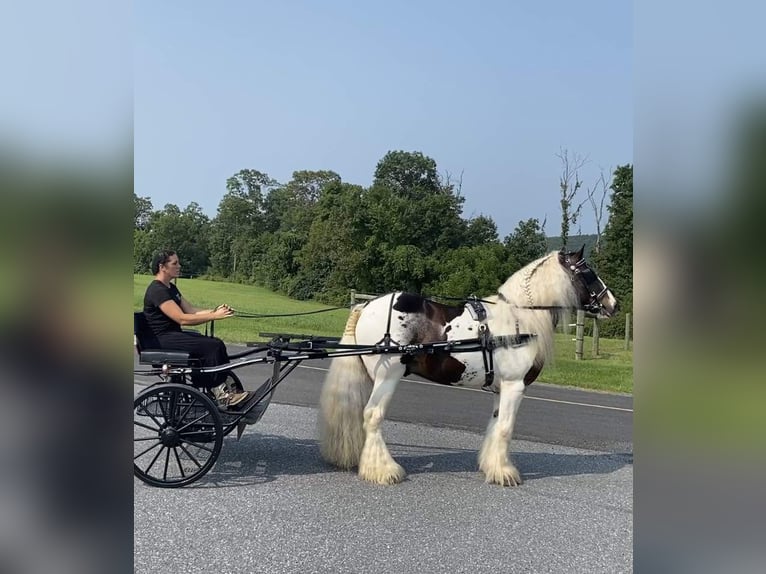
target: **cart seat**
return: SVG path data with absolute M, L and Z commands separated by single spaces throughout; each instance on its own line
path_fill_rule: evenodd
M 139 364 L 150 364 L 155 367 L 159 367 L 165 364 L 172 366 L 184 367 L 197 365 L 199 360 L 191 356 L 189 352 L 178 350 L 161 349 L 158 341 L 149 327 L 143 312 L 134 312 L 134 343 L 139 356 Z

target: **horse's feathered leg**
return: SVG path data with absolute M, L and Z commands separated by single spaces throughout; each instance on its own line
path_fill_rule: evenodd
M 341 468 L 348 469 L 357 465 L 365 440 L 363 425 L 363 409 L 369 398 L 372 380 L 369 376 L 361 358 L 356 356 L 333 358 L 321 392 L 318 420 L 321 454 L 325 460 Z M 350 315 L 344 334 L 340 342 L 352 344 L 355 342 L 354 329 L 362 308 L 355 308 Z
M 492 417 L 488 425 L 486 435 L 479 456 L 479 466 L 486 476 L 486 482 L 509 486 L 516 486 L 522 483 L 520 474 L 509 458 L 508 449 L 516 419 L 517 412 L 522 399 L 525 387 L 523 381 L 502 381 L 500 385 L 501 390 L 499 397 L 494 404 L 497 415 Z
M 377 360 L 374 370 L 375 381 L 372 393 L 364 411 L 364 427 L 366 438 L 359 462 L 359 476 L 364 479 L 379 484 L 393 484 L 401 482 L 407 474 L 404 470 L 392 457 L 383 439 L 381 427 L 385 416 L 385 412 L 399 380 L 404 374 L 404 366 L 388 357 Z

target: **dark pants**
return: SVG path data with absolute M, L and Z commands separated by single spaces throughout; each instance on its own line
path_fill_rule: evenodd
M 197 333 L 184 331 L 162 334 L 157 338 L 163 349 L 185 351 L 200 361 L 200 366 L 207 367 L 222 365 L 228 363 L 229 359 L 225 345 L 222 340 Z M 228 373 L 224 372 L 212 374 L 192 374 L 192 380 L 194 384 L 209 388 L 222 384 Z

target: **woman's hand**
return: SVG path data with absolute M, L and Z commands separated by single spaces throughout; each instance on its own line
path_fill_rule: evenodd
M 222 304 L 215 308 L 213 314 L 215 319 L 222 319 L 233 316 L 235 311 L 231 307 L 226 304 Z

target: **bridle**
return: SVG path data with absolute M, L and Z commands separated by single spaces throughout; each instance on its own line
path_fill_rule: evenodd
M 581 254 L 577 261 L 573 262 L 571 256 L 579 254 L 573 253 L 566 254 L 562 250 L 559 254 L 559 262 L 567 271 L 573 283 L 579 280 L 590 296 L 590 300 L 586 304 L 581 304 L 580 308 L 590 314 L 599 315 L 604 307 L 599 301 L 608 290 L 607 286 L 587 264 Z M 525 281 L 525 288 L 530 305 L 516 305 L 502 293 L 498 291 L 497 296 L 500 301 L 511 304 L 515 307 L 524 309 L 556 311 L 568 309 L 568 307 L 552 305 L 535 305 L 532 300 L 532 295 L 528 283 L 529 279 L 536 269 L 531 270 Z
M 563 258 L 562 264 L 568 271 L 572 282 L 579 280 L 590 296 L 590 300 L 582 306 L 584 311 L 597 315 L 602 311 L 603 307 L 599 300 L 607 293 L 608 289 L 604 283 L 590 267 L 582 257 L 577 261 L 573 263 L 569 256 L 578 254 L 568 254 L 560 253 Z

